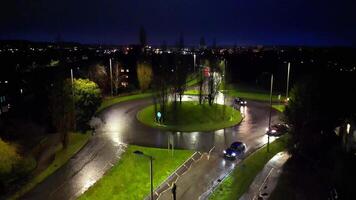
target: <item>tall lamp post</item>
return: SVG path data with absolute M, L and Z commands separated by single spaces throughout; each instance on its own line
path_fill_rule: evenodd
M 71 81 L 72 89 L 71 87 L 72 91 L 72 100 L 73 98 L 72 102 L 73 104 L 74 120 L 74 130 L 76 130 L 76 119 L 75 106 L 74 91 L 74 79 L 73 70 L 72 67 L 70 71 L 71 73 Z
M 288 62 L 287 78 L 286 95 L 286 99 L 288 102 L 288 96 L 289 88 L 289 84 L 290 70 L 290 62 Z
M 270 106 L 269 117 L 268 130 L 272 129 L 271 128 L 271 123 L 272 107 L 272 101 L 273 85 L 273 74 L 271 74 L 271 78 L 270 93 Z M 267 134 L 268 138 L 267 145 L 267 152 L 269 152 L 269 145 L 270 141 L 269 134 Z
M 112 71 L 112 61 L 110 57 L 109 61 L 110 65 L 110 76 L 111 90 L 111 94 L 113 97 L 113 83 L 112 78 L 113 80 Z
M 196 55 L 195 52 L 193 56 L 194 62 L 194 71 L 195 73 L 196 61 Z
M 149 155 L 145 154 L 141 151 L 135 150 L 137 151 L 132 152 L 135 154 L 141 156 L 145 156 L 143 157 L 149 158 L 150 162 L 150 177 L 151 193 L 151 200 L 153 200 L 153 157 Z

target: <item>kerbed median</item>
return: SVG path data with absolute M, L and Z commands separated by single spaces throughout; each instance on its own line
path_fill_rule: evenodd
M 240 112 L 236 110 L 231 107 L 217 104 L 212 105 L 204 104 L 201 105 L 197 102 L 182 102 L 182 105 L 178 102 L 175 109 L 173 103 L 168 105 L 166 108 L 166 113 L 164 122 L 158 123 L 155 120 L 155 116 L 154 105 L 149 106 L 145 108 L 138 112 L 137 117 L 139 121 L 151 127 L 165 130 L 178 131 L 188 132 L 199 131 L 211 131 L 229 127 L 233 126 L 239 123 L 242 119 Z

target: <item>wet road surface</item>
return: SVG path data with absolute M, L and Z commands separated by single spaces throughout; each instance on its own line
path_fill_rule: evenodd
M 244 114 L 244 119 L 241 124 L 233 127 L 211 132 L 193 132 L 189 133 L 181 132 L 169 133 L 149 127 L 140 123 L 136 118 L 137 112 L 144 107 L 152 103 L 151 99 L 142 99 L 117 104 L 108 108 L 101 112 L 100 116 L 105 123 L 96 131 L 96 135 L 90 139 L 87 145 L 75 156 L 66 164 L 24 196 L 22 199 L 34 199 L 38 200 L 45 199 L 75 199 L 83 193 L 92 185 L 101 178 L 106 171 L 115 163 L 119 160 L 121 155 L 125 150 L 127 144 L 132 144 L 144 146 L 167 148 L 169 136 L 174 138 L 175 148 L 188 149 L 196 150 L 206 152 L 215 146 L 215 151 L 220 152 L 228 146 L 234 141 L 238 140 L 246 143 L 248 149 L 253 148 L 257 145 L 266 142 L 265 129 L 268 125 L 268 120 L 269 108 L 268 104 L 260 102 L 249 101 L 247 106 L 240 111 Z M 278 121 L 278 111 L 272 110 L 272 122 Z M 218 162 L 224 162 L 220 158 Z M 190 96 L 187 100 L 192 99 Z

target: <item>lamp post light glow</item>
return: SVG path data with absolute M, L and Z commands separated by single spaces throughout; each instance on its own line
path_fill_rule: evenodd
M 113 97 L 113 83 L 112 78 L 113 80 L 112 71 L 112 61 L 110 57 L 109 61 L 110 65 L 110 78 L 111 90 L 111 94 Z
M 286 95 L 286 99 L 288 102 L 289 99 L 289 95 L 288 97 L 289 93 L 288 95 L 289 91 L 289 86 L 290 72 L 290 62 L 288 62 L 287 78 Z
M 196 55 L 195 52 L 193 56 L 194 62 L 194 71 L 195 73 L 196 61 Z

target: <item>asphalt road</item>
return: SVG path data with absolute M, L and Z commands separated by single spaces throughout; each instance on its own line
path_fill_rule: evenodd
M 24 196 L 22 199 L 37 199 L 35 200 L 48 199 L 75 199 L 83 193 L 92 185 L 101 178 L 106 171 L 118 160 L 128 144 L 132 144 L 145 146 L 166 148 L 169 136 L 174 138 L 175 148 L 189 149 L 208 152 L 214 145 L 217 152 L 225 148 L 234 141 L 239 140 L 246 143 L 248 149 L 252 148 L 259 144 L 266 142 L 265 129 L 268 125 L 268 120 L 269 108 L 268 104 L 260 102 L 249 101 L 247 107 L 241 110 L 245 117 L 241 124 L 233 127 L 211 132 L 195 132 L 189 133 L 181 132 L 169 133 L 148 127 L 137 121 L 136 116 L 137 111 L 153 102 L 149 99 L 142 99 L 133 101 L 125 102 L 115 105 L 101 112 L 100 117 L 103 119 L 104 123 L 96 132 L 95 136 L 91 138 L 87 145 L 75 156 L 66 164 Z M 278 112 L 273 110 L 272 113 L 272 121 L 278 121 Z M 185 97 L 184 100 L 191 100 L 195 97 Z M 218 97 L 217 101 L 221 103 L 222 99 Z

